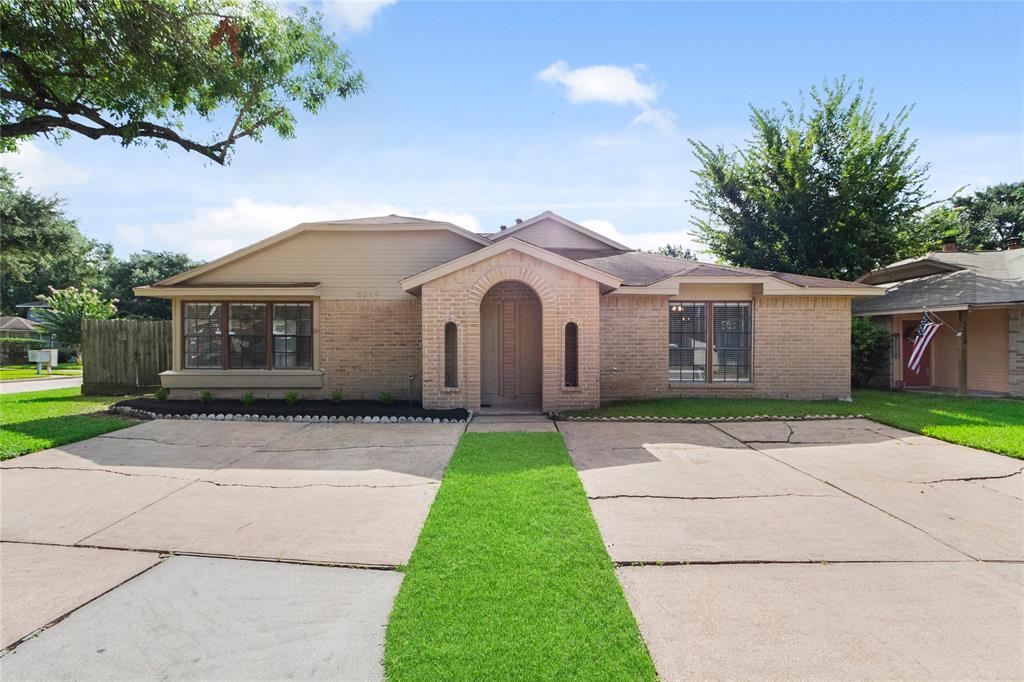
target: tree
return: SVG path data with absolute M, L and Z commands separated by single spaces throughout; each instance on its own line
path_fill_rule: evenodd
M 696 256 L 692 253 L 691 249 L 687 248 L 682 245 L 667 244 L 660 247 L 651 252 L 652 253 L 688 260 L 695 261 L 697 260 Z
M 162 299 L 136 298 L 133 292 L 133 287 L 152 284 L 202 264 L 191 260 L 187 254 L 171 252 L 154 252 L 149 250 L 133 254 L 126 260 L 118 260 L 111 264 L 107 271 L 107 283 L 105 291 L 108 296 L 119 301 L 117 305 L 119 316 L 152 319 L 171 319 L 171 311 L 170 302 Z
M 0 167 L 0 270 L 0 304 L 5 313 L 15 313 L 15 304 L 33 301 L 50 287 L 63 288 L 73 284 L 94 287 L 103 286 L 106 271 L 113 259 L 111 246 L 85 237 L 79 230 L 74 220 L 66 216 L 59 197 L 46 197 L 17 187 L 15 176 Z
M 810 102 L 802 101 L 798 110 L 786 104 L 781 112 L 751 107 L 752 138 L 735 153 L 690 140 L 699 164 L 692 204 L 707 216 L 693 220 L 702 240 L 713 254 L 736 265 L 850 280 L 903 256 L 911 240 L 904 229 L 923 207 L 928 167 L 915 158 L 916 142 L 910 140 L 905 126 L 909 108 L 876 121 L 875 103 L 860 84 L 852 86 L 843 78 L 810 90 Z
M 0 142 L 0 151 L 11 151 L 19 139 L 43 134 L 59 139 L 76 132 L 92 139 L 111 137 L 126 145 L 150 140 L 162 146 L 173 144 L 225 165 L 236 142 L 245 138 L 260 140 L 268 128 L 285 138 L 294 136 L 295 116 L 289 105 L 297 104 L 315 115 L 331 97 L 347 98 L 363 90 L 363 75 L 350 66 L 350 56 L 324 31 L 320 16 L 300 7 L 291 15 L 261 0 L 10 0 L 0 4 Z M 209 122 L 214 130 L 184 132 L 184 119 L 195 115 Z
M 103 298 L 95 288 L 79 288 L 71 286 L 64 289 L 50 289 L 50 295 L 39 295 L 39 299 L 49 304 L 51 308 L 40 310 L 41 330 L 56 337 L 62 344 L 69 347 L 75 354 L 77 362 L 81 362 L 82 324 L 85 319 L 108 319 L 114 317 L 117 311 L 115 301 L 110 301 Z
M 996 184 L 971 195 L 953 197 L 952 207 L 959 212 L 960 228 L 957 233 L 958 246 L 963 249 L 990 248 L 999 248 L 1005 239 L 1024 237 L 1024 182 Z
M 960 230 L 961 223 L 960 211 L 947 205 L 938 205 L 913 217 L 906 226 L 902 234 L 903 238 L 903 245 L 899 252 L 901 258 L 917 257 L 939 248 L 940 243 L 943 238 L 957 235 Z
M 879 375 L 886 369 L 890 344 L 890 336 L 889 331 L 863 317 L 854 317 L 851 322 L 851 378 L 853 386 L 857 388 L 867 387 L 872 379 Z

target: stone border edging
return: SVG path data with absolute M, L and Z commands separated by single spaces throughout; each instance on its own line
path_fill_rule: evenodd
M 422 423 L 445 424 L 465 424 L 472 420 L 472 411 L 467 419 L 458 420 L 445 418 L 378 416 L 344 416 L 274 415 L 225 414 L 201 414 L 195 413 L 188 415 L 165 414 L 123 406 L 110 406 L 108 413 L 150 420 L 187 420 L 261 422 L 337 423 Z
M 646 416 L 566 416 L 556 413 L 552 413 L 552 418 L 556 421 L 597 422 L 651 422 L 674 423 L 703 423 L 728 422 L 797 421 L 839 420 L 852 419 L 863 419 L 868 418 L 863 414 L 843 415 L 822 415 L 782 416 L 764 415 L 732 417 L 668 417 Z

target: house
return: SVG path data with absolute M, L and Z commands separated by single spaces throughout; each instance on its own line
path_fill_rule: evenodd
M 41 340 L 35 343 L 32 342 L 46 337 L 38 329 L 39 325 L 35 322 L 21 317 L 9 316 L 0 316 L 0 364 L 22 364 L 28 362 L 28 350 L 43 345 Z
M 957 251 L 955 241 L 943 244 L 943 251 L 929 253 L 923 257 L 900 261 L 862 276 L 857 282 L 881 286 L 886 292 L 885 296 L 856 301 L 853 314 L 868 317 L 890 330 L 893 338 L 892 361 L 888 379 L 893 388 L 929 387 L 1024 397 L 1024 252 L 1014 240 L 1002 251 Z M 943 323 L 930 344 L 917 371 L 910 370 L 907 362 L 924 309 Z
M 38 338 L 41 334 L 38 323 L 25 318 L 13 316 L 0 316 L 0 337 L 13 338 Z
M 420 399 L 429 408 L 531 407 L 547 411 L 591 407 L 608 400 L 665 396 L 771 396 L 816 399 L 846 398 L 850 392 L 850 311 L 853 298 L 883 293 L 872 286 L 789 274 L 713 265 L 639 252 L 549 211 L 491 234 L 477 234 L 449 223 L 397 216 L 305 223 L 189 271 L 135 291 L 136 295 L 166 298 L 173 302 L 174 362 L 160 381 L 177 395 L 208 389 L 223 397 L 251 390 L 258 395 L 278 395 L 291 389 L 310 396 L 328 396 L 337 388 L 350 398 L 376 398 L 382 391 L 395 399 Z
M 20 315 L 23 315 L 25 318 L 34 322 L 41 322 L 42 319 L 38 311 L 45 310 L 50 310 L 51 304 L 41 301 L 35 301 L 18 304 L 14 306 Z

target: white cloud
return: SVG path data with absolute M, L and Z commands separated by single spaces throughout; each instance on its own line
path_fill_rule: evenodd
M 611 221 L 600 219 L 588 219 L 580 221 L 580 224 L 600 234 L 630 247 L 642 250 L 653 250 L 669 244 L 682 246 L 690 249 L 699 257 L 703 254 L 702 245 L 698 244 L 695 235 L 688 230 L 652 231 L 622 234 Z
M 601 65 L 571 69 L 565 61 L 556 61 L 537 75 L 538 80 L 565 85 L 567 99 L 572 103 L 605 102 L 617 104 L 632 104 L 642 107 L 647 107 L 657 99 L 657 89 L 652 85 L 640 82 L 637 72 L 640 67 L 623 67 L 611 65 Z
M 610 65 L 600 65 L 571 69 L 566 61 L 558 60 L 536 75 L 539 81 L 564 85 L 566 98 L 573 103 L 603 102 L 621 105 L 635 105 L 642 110 L 633 120 L 631 125 L 649 125 L 663 135 L 674 134 L 676 117 L 670 110 L 654 108 L 658 95 L 658 89 L 655 85 L 640 81 L 639 72 L 645 69 L 644 65 L 629 67 Z
M 40 191 L 58 190 L 68 185 L 83 183 L 88 180 L 91 174 L 88 170 L 65 161 L 55 154 L 45 151 L 31 141 L 27 141 L 20 144 L 18 151 L 0 155 L 0 163 L 9 170 L 21 175 L 21 182 Z
M 247 197 L 240 197 L 225 206 L 193 211 L 192 215 L 180 221 L 157 223 L 146 226 L 136 225 L 119 225 L 116 230 L 119 237 L 132 246 L 136 242 L 153 250 L 168 249 L 183 251 L 196 258 L 207 260 L 220 256 L 303 222 L 396 214 L 449 222 L 470 230 L 479 230 L 479 221 L 471 214 L 434 210 L 420 211 L 384 204 L 364 204 L 352 202 L 333 202 L 322 204 L 293 204 L 255 201 Z
M 361 33 L 370 29 L 377 14 L 386 7 L 396 4 L 397 0 L 325 0 L 322 4 L 322 10 L 326 16 L 339 24 L 343 30 L 354 33 Z

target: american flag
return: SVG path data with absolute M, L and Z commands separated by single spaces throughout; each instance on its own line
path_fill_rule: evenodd
M 922 318 L 915 337 L 912 352 L 908 361 L 908 368 L 912 371 L 917 371 L 923 359 L 926 348 L 940 327 L 940 323 L 933 322 L 926 311 Z

